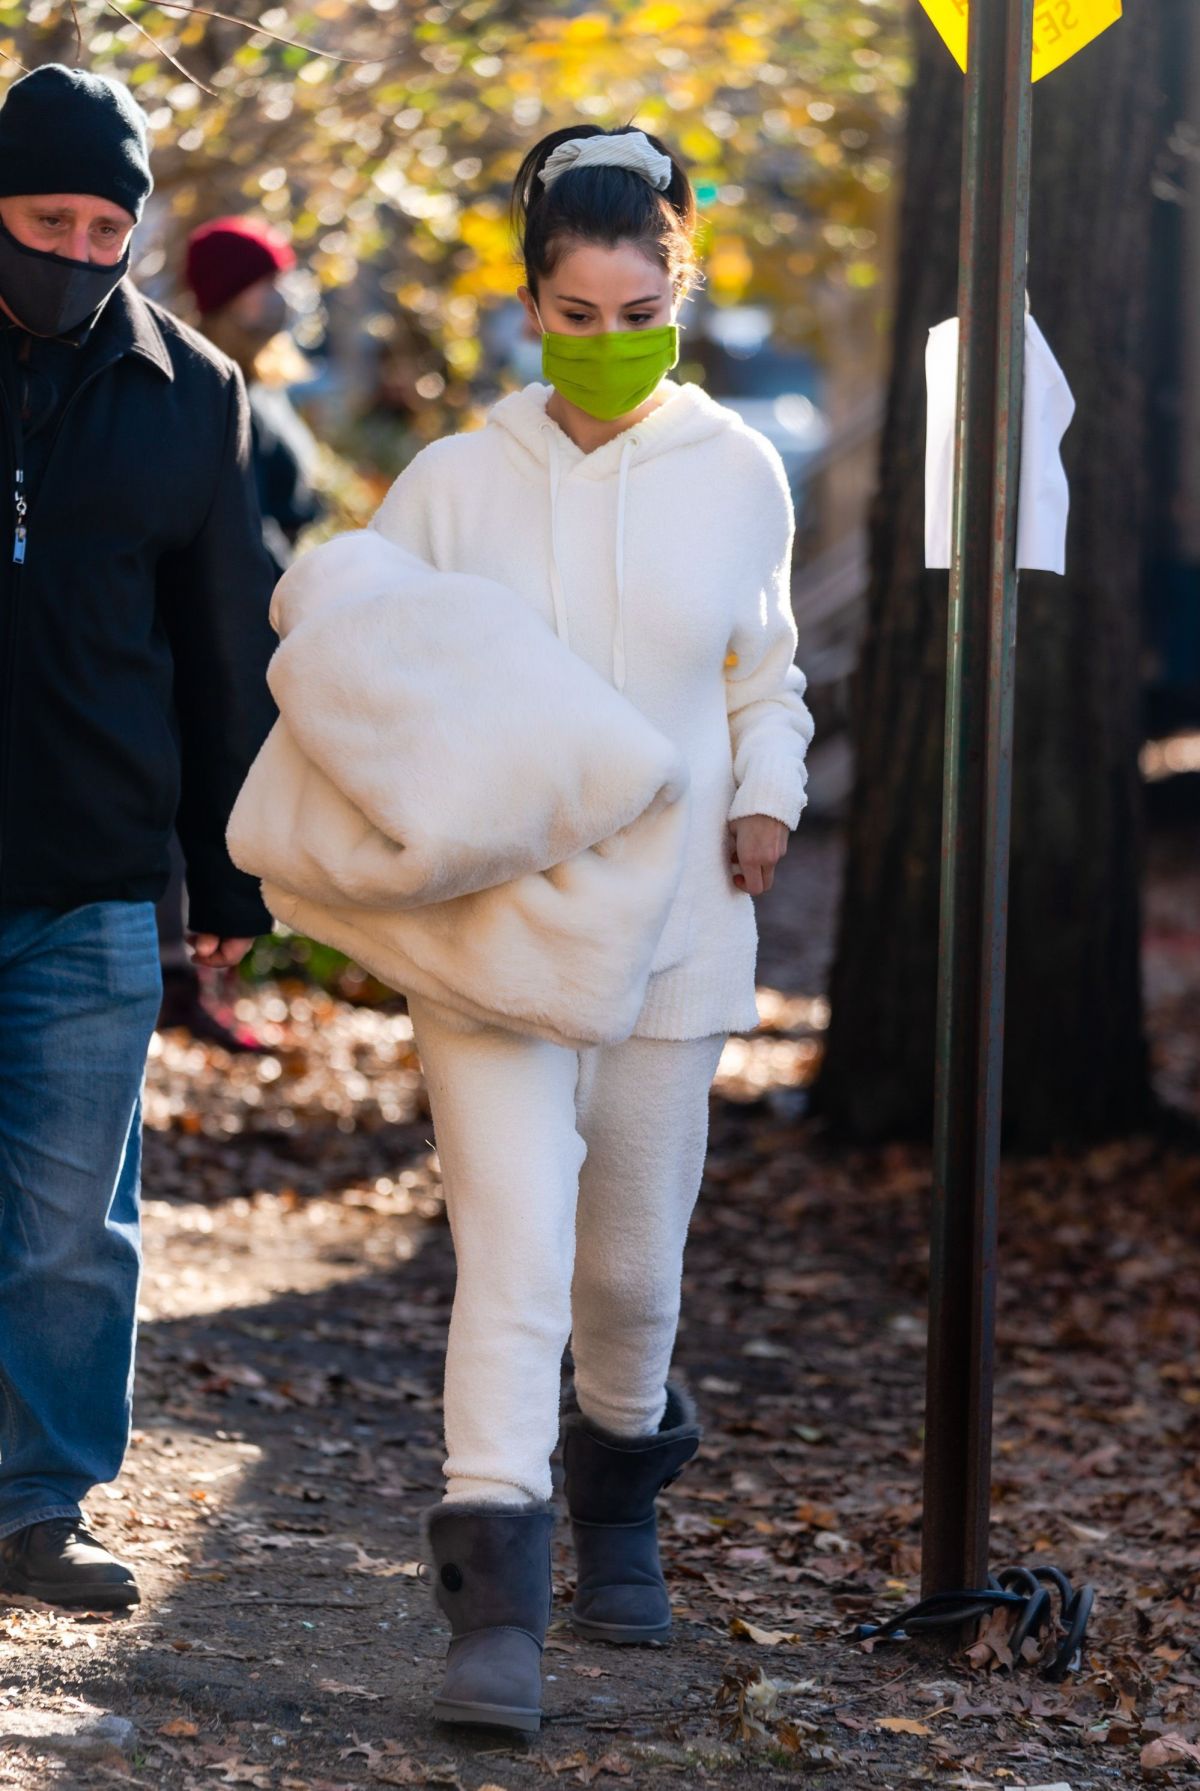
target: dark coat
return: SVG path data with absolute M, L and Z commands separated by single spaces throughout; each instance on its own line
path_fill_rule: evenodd
M 268 389 L 252 383 L 248 388 L 252 425 L 252 457 L 259 505 L 263 520 L 263 539 L 278 579 L 291 563 L 293 548 L 301 532 L 319 518 L 323 508 L 310 483 L 302 454 L 304 429 L 283 388 Z
M 223 836 L 233 801 L 274 716 L 264 674 L 274 643 L 267 615 L 274 574 L 263 544 L 250 464 L 250 418 L 241 375 L 210 344 L 123 281 L 96 322 L 29 504 L 23 563 L 18 563 L 16 501 L 0 534 L 0 903 L 68 909 L 99 900 L 156 900 L 167 883 L 169 838 L 176 823 L 186 859 L 192 929 L 228 936 L 255 936 L 271 924 L 254 881 L 231 865 Z M 19 422 L 0 387 L 0 490 L 12 494 L 21 445 Z

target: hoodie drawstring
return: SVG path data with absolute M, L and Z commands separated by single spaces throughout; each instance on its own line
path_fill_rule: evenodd
M 619 464 L 617 513 L 615 539 L 616 612 L 612 652 L 613 681 L 618 692 L 623 692 L 626 680 L 625 598 L 624 583 L 625 535 L 628 471 L 632 451 L 638 441 L 636 435 L 630 434 L 624 440 Z
M 612 677 L 616 690 L 623 692 L 626 681 L 625 582 L 624 568 L 628 473 L 632 453 L 639 441 L 635 433 L 624 437 L 619 464 L 615 546 L 616 610 L 612 646 Z M 558 503 L 562 473 L 555 424 L 548 422 L 541 426 L 548 438 L 548 461 L 550 496 L 551 581 L 556 633 L 564 645 L 570 646 L 569 619 L 558 548 Z
M 558 551 L 558 498 L 561 476 L 561 467 L 555 435 L 555 425 L 549 422 L 541 425 L 548 438 L 548 461 L 550 485 L 550 513 L 551 581 L 556 633 L 564 646 L 570 646 L 569 622 Z

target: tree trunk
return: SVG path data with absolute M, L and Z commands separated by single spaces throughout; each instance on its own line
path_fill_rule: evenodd
M 1153 162 L 1163 128 L 1155 79 L 1159 4 L 1139 7 L 1035 91 L 1030 303 L 1074 390 L 1079 408 L 1063 449 L 1072 491 L 1066 579 L 1025 574 L 1020 591 L 1005 1081 L 1006 1138 L 1020 1149 L 1098 1137 L 1142 1122 L 1150 1111 L 1139 968 L 1138 612 L 1144 443 L 1144 330 Z M 928 1133 L 932 1112 L 948 575 L 923 570 L 924 350 L 928 328 L 955 312 L 962 77 L 921 14 L 918 71 L 910 105 L 892 377 L 873 520 L 868 628 L 855 696 L 857 776 L 848 833 L 848 862 L 831 991 L 831 1022 L 817 1105 L 839 1128 L 864 1139 Z

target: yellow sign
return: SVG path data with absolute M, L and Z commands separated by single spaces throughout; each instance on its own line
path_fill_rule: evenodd
M 1032 78 L 1035 82 L 1057 68 L 1122 16 L 1122 0 L 1037 0 L 1034 12 Z M 921 0 L 922 5 L 962 69 L 966 69 L 967 59 L 969 0 Z

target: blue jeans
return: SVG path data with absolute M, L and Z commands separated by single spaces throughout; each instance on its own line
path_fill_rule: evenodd
M 92 1487 L 117 1476 L 129 1437 L 137 1289 L 140 1269 L 139 1203 L 141 1084 L 161 990 L 154 908 L 150 903 L 103 902 L 66 912 L 0 906 L 0 1540 L 31 1523 L 79 1513 L 79 1502 Z

